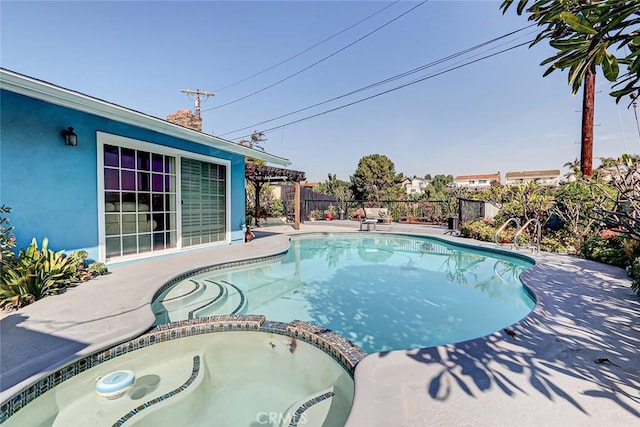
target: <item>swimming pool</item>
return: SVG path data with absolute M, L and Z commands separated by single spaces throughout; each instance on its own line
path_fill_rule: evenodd
M 325 235 L 302 235 L 292 237 L 289 251 L 281 257 L 267 261 L 193 275 L 164 290 L 157 295 L 152 305 L 158 323 L 215 315 L 252 313 L 263 314 L 270 319 L 287 322 L 297 319 L 320 324 L 346 337 L 368 352 L 425 347 L 464 341 L 493 333 L 520 320 L 533 309 L 535 301 L 519 280 L 520 273 L 534 264 L 522 257 L 510 256 L 499 251 L 480 250 L 452 244 L 433 238 L 380 234 L 331 234 Z
M 223 316 L 202 321 L 196 320 L 159 328 L 145 335 L 111 349 L 88 356 L 60 369 L 3 403 L 0 422 L 8 426 L 140 426 L 186 426 L 190 425 L 251 426 L 263 425 L 272 427 L 297 426 L 344 425 L 350 410 L 354 394 L 353 368 L 365 353 L 334 333 L 323 332 L 321 327 L 303 322 L 286 324 L 265 321 L 264 316 Z M 130 372 L 136 379 L 129 389 L 118 398 L 108 399 L 97 392 L 101 380 L 121 372 Z

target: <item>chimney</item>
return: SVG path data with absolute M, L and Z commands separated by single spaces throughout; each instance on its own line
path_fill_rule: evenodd
M 202 132 L 202 118 L 194 113 L 187 109 L 182 109 L 184 110 L 179 110 L 175 113 L 167 115 L 167 121 L 171 123 L 179 125 L 197 131 Z

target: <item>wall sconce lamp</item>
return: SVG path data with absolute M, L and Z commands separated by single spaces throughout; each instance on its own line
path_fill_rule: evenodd
M 63 136 L 65 141 L 65 145 L 70 146 L 77 146 L 77 135 L 74 131 L 73 127 L 70 126 L 66 129 L 61 131 L 61 135 Z

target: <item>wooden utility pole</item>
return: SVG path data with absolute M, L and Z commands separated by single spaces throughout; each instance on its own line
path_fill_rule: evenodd
M 193 90 L 186 89 L 180 91 L 188 95 L 195 95 L 195 110 L 194 112 L 197 117 L 200 117 L 201 107 L 201 105 L 200 96 L 204 96 L 206 101 L 208 97 L 216 95 L 215 94 L 211 92 L 201 91 L 199 89 Z
M 301 211 L 300 213 L 301 186 L 299 181 L 296 181 L 294 185 L 295 186 L 294 201 L 295 208 L 294 209 L 294 230 L 300 230 L 300 221 Z
M 583 94 L 582 119 L 581 155 L 581 171 L 584 177 L 591 177 L 593 173 L 593 135 L 594 113 L 595 75 L 589 68 L 585 76 Z

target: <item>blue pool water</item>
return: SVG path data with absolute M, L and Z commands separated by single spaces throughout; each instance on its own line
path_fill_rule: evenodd
M 159 295 L 152 305 L 159 323 L 222 314 L 264 314 L 268 319 L 287 322 L 298 319 L 316 323 L 340 333 L 368 352 L 424 347 L 458 342 L 487 335 L 515 323 L 530 312 L 535 304 L 519 279 L 519 274 L 533 264 L 519 258 L 450 245 L 434 239 L 393 235 L 338 235 L 293 236 L 290 249 L 281 259 L 196 275 L 177 284 Z

